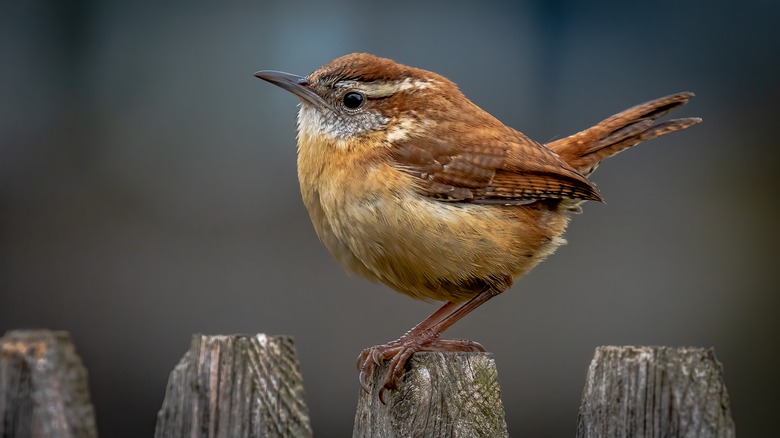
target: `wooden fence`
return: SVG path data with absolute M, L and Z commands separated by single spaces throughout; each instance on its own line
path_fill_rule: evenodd
M 171 373 L 159 414 L 154 437 L 312 437 L 300 371 L 292 338 L 260 335 L 193 336 L 190 349 Z M 577 422 L 576 437 L 734 437 L 735 431 L 721 369 L 712 349 L 656 347 L 598 347 L 589 368 Z M 495 364 L 490 353 L 415 353 L 398 390 L 388 394 L 383 405 L 375 394 L 360 393 L 355 420 L 353 437 L 508 437 Z M 94 413 L 89 397 L 86 372 L 66 332 L 36 331 L 9 331 L 0 340 L 0 437 L 97 437 Z M 379 382 L 385 370 L 377 369 L 372 381 Z

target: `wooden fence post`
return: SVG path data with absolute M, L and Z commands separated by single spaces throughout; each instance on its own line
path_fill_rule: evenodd
M 67 333 L 62 331 L 34 330 L 16 330 L 7 332 L 0 340 L 0 437 L 46 437 L 93 438 L 97 436 L 96 432 L 94 410 L 90 401 L 87 380 L 87 373 Z
M 490 353 L 415 353 L 410 360 L 410 369 L 403 376 L 396 391 L 385 393 L 386 406 L 379 401 L 377 391 L 383 382 L 387 363 L 376 369 L 371 381 L 372 390 L 370 394 L 361 389 L 352 437 L 397 438 L 445 436 L 450 437 L 508 437 L 495 363 Z
M 577 437 L 716 437 L 731 438 L 735 436 L 735 427 L 730 412 L 728 396 L 722 375 L 722 368 L 712 349 L 657 347 L 617 347 L 607 346 L 597 348 L 589 369 L 578 417 Z
M 292 338 L 262 335 L 193 336 L 190 349 L 172 372 L 158 419 L 155 437 L 201 437 L 224 436 L 257 437 L 308 437 L 312 435 L 298 364 Z M 598 347 L 589 369 L 578 417 L 577 437 L 735 437 L 735 430 L 721 368 L 712 349 L 657 347 Z M 386 365 L 378 368 L 370 379 L 372 394 L 361 392 L 352 437 L 392 438 L 438 436 L 463 437 L 508 437 L 495 364 L 490 353 L 415 353 L 410 360 L 410 368 L 399 383 L 399 390 L 386 393 L 387 406 L 381 403 L 376 393 L 386 373 Z M 0 437 L 96 437 L 94 411 L 89 398 L 86 372 L 67 333 L 42 330 L 8 331 L 0 340 Z
M 193 335 L 190 349 L 171 373 L 162 407 L 158 414 L 155 437 L 308 437 L 312 435 L 300 372 L 292 338 L 284 336 L 268 336 L 259 334 L 219 336 Z

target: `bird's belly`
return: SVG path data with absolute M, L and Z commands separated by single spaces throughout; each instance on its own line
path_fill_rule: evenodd
M 322 207 L 332 239 L 321 239 L 334 255 L 348 251 L 352 254 L 335 256 L 348 269 L 373 279 L 377 279 L 397 290 L 417 298 L 446 301 L 463 301 L 481 291 L 485 286 L 520 276 L 532 268 L 564 242 L 560 236 L 565 229 L 568 219 L 566 215 L 542 206 L 499 206 L 441 202 L 411 192 L 392 196 L 369 194 L 358 200 L 328 205 L 326 198 Z M 363 266 L 353 266 L 358 260 Z

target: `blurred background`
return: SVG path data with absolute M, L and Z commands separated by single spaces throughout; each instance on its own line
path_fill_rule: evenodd
M 0 1 L 0 330 L 39 327 L 70 331 L 89 372 L 100 435 L 110 437 L 151 437 L 169 373 L 189 346 L 191 334 L 265 333 L 295 336 L 313 427 L 317 436 L 350 436 L 359 389 L 353 362 L 362 348 L 396 338 L 435 308 L 344 273 L 317 240 L 300 199 L 295 168 L 296 98 L 251 76 L 259 68 L 307 74 L 332 58 L 361 50 L 441 73 L 456 82 L 468 97 L 506 123 L 542 142 L 565 136 L 632 105 L 676 91 L 694 90 L 699 96 L 675 115 L 704 117 L 704 124 L 641 146 L 607 161 L 594 176 L 608 204 L 589 204 L 568 230 L 568 245 L 502 295 L 457 324 L 448 335 L 478 340 L 496 357 L 511 436 L 572 437 L 586 371 L 596 345 L 714 346 L 723 366 L 739 435 L 758 436 L 776 428 L 780 329 L 777 251 L 779 244 L 777 119 L 780 85 L 780 3 L 774 0 L 655 2 L 543 0 L 460 2 L 336 2 L 80 1 Z

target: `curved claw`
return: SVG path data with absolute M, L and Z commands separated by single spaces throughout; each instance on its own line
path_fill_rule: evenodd
M 422 351 L 412 347 L 409 347 L 400 352 L 394 357 L 392 359 L 389 365 L 388 375 L 382 388 L 392 390 L 397 388 L 397 380 L 404 374 L 405 366 L 411 355 L 417 351 Z
M 356 362 L 356 370 L 361 371 L 363 366 L 365 362 L 366 356 L 369 353 L 367 352 L 371 349 L 364 349 L 359 355 Z
M 392 344 L 393 343 L 381 346 L 375 346 L 362 351 L 357 360 L 357 366 L 359 373 L 359 382 L 364 391 L 371 393 L 371 387 L 369 384 L 369 380 L 373 374 L 375 368 L 382 365 L 383 360 L 393 357 L 394 353 L 394 347 Z
M 382 365 L 383 354 L 381 357 L 380 355 L 379 348 L 376 348 L 371 351 L 371 357 L 375 365 L 380 366 Z
M 477 342 L 460 339 L 456 340 L 440 339 L 436 337 L 420 337 L 422 338 L 402 339 L 383 345 L 376 346 L 366 349 L 358 356 L 357 367 L 359 371 L 359 382 L 363 390 L 370 394 L 372 386 L 369 381 L 372 377 L 376 368 L 382 365 L 383 361 L 390 360 L 384 382 L 378 393 L 381 403 L 386 404 L 386 394 L 388 390 L 395 390 L 399 379 L 403 376 L 406 364 L 414 353 L 422 351 L 448 351 L 471 352 L 484 352 L 485 348 Z
M 369 380 L 373 374 L 375 366 L 374 362 L 371 360 L 371 356 L 370 349 L 366 349 L 359 355 L 357 367 L 359 371 L 359 382 L 363 390 L 367 393 L 371 394 L 371 388 L 369 384 Z
M 383 405 L 387 405 L 387 403 L 385 399 L 386 389 L 388 388 L 383 387 L 379 389 L 378 396 L 378 397 L 380 401 Z
M 361 386 L 361 387 L 365 392 L 369 394 L 371 393 L 371 389 L 368 383 L 367 377 L 369 374 L 362 370 L 361 369 L 359 376 L 359 382 Z

